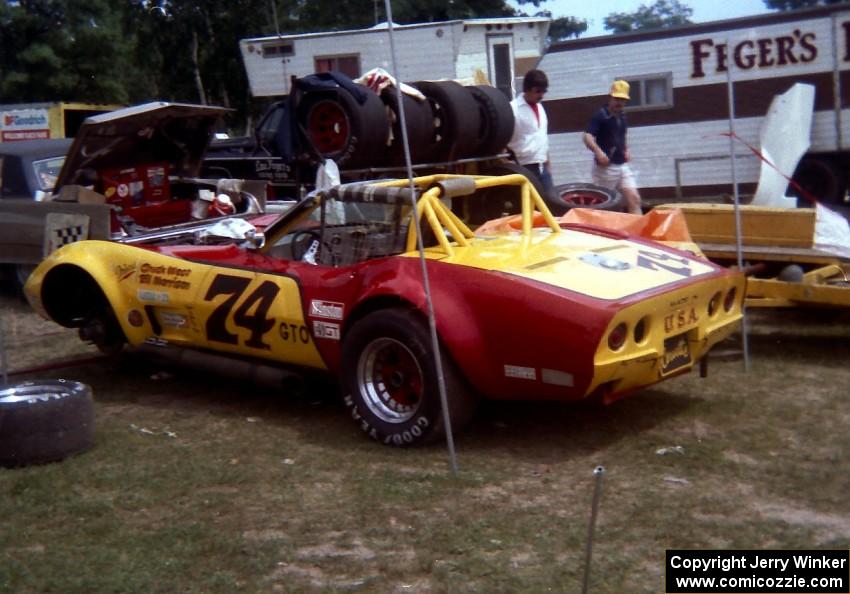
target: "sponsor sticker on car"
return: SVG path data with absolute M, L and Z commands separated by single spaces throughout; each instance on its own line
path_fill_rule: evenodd
M 310 304 L 310 310 L 309 315 L 313 317 L 327 318 L 329 319 L 342 320 L 344 312 L 344 303 L 316 300 L 312 300 Z
M 313 323 L 313 333 L 316 338 L 323 338 L 333 340 L 340 340 L 340 328 L 339 324 L 319 321 L 315 320 Z

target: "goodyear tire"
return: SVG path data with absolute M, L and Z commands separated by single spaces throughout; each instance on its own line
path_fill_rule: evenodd
M 434 150 L 433 129 L 433 115 L 430 102 L 418 100 L 402 92 L 402 98 L 412 163 L 418 163 L 427 162 L 432 156 Z M 392 138 L 387 147 L 387 164 L 392 165 L 405 165 L 405 160 L 402 131 L 397 92 L 396 88 L 388 88 L 381 95 L 381 99 L 392 114 Z
M 344 400 L 354 421 L 370 436 L 383 444 L 404 447 L 420 445 L 444 438 L 446 434 L 432 347 L 428 327 L 418 312 L 405 309 L 389 309 L 371 313 L 355 323 L 344 339 L 342 351 L 342 365 Z M 475 407 L 475 399 L 451 358 L 441 349 L 441 354 L 452 429 L 457 432 L 467 423 Z
M 561 214 L 573 208 L 586 208 L 618 212 L 626 212 L 625 198 L 616 190 L 590 183 L 569 183 L 555 186 L 555 201 L 557 208 L 562 212 L 556 212 L 553 207 L 553 214 Z
M 340 167 L 353 168 L 364 166 L 377 166 L 375 155 L 383 152 L 381 148 L 385 146 L 389 133 L 389 123 L 383 103 L 373 91 L 363 87 L 367 99 L 362 105 L 348 92 L 342 88 L 332 91 L 319 91 L 306 93 L 298 106 L 297 115 L 298 121 L 307 139 L 323 157 L 333 159 Z
M 489 85 L 477 85 L 466 88 L 478 105 L 480 120 L 478 139 L 479 143 L 476 151 L 477 155 L 495 155 L 504 151 L 513 133 L 514 125 L 514 116 L 509 99 L 499 90 Z
M 0 467 L 13 467 L 57 461 L 92 448 L 93 443 L 94 415 L 92 395 L 89 387 L 82 383 L 64 380 L 43 380 L 23 383 L 0 391 Z
M 453 81 L 421 81 L 412 84 L 428 98 L 431 105 L 433 116 L 433 129 L 434 159 L 438 161 L 449 161 L 474 155 L 477 148 L 480 123 L 480 116 L 476 102 L 463 86 Z

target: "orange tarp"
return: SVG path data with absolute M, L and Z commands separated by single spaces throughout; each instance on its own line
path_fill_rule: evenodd
M 653 211 L 643 215 L 638 215 L 583 208 L 573 208 L 556 220 L 563 224 L 583 224 L 621 231 L 655 241 L 692 243 L 684 215 L 680 209 Z M 493 234 L 522 229 L 522 215 L 511 215 L 489 221 L 476 229 L 476 234 Z M 540 212 L 534 212 L 533 227 L 547 226 Z

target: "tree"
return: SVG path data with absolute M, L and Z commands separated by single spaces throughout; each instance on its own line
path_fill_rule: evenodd
M 764 3 L 767 8 L 783 11 L 793 10 L 801 8 L 812 7 L 820 5 L 827 5 L 845 3 L 849 0 L 764 0 Z
M 363 28 L 387 21 L 384 0 L 311 0 L 307 2 L 299 2 L 294 10 L 290 12 L 290 17 L 296 19 L 299 32 L 306 32 Z M 518 13 L 503 0 L 394 0 L 392 4 L 392 16 L 395 23 L 404 24 L 472 18 L 510 16 Z M 528 3 L 538 5 L 541 0 L 520 0 L 519 4 Z
M 552 20 L 549 29 L 548 40 L 549 44 L 559 41 L 568 39 L 572 37 L 578 37 L 587 30 L 588 25 L 586 20 L 580 19 L 573 17 L 561 17 Z
M 632 31 L 667 28 L 674 26 L 691 23 L 690 18 L 693 14 L 693 10 L 686 5 L 681 3 L 677 0 L 658 0 L 652 5 L 641 5 L 634 13 L 610 13 L 604 20 L 604 28 L 614 33 L 624 33 Z
M 177 0 L 0 0 L 0 103 L 25 103 L 43 101 L 79 101 L 97 103 L 133 104 L 156 100 L 215 104 L 235 108 L 238 121 L 262 108 L 250 95 L 238 42 L 247 37 L 368 27 L 386 19 L 383 0 Z M 516 10 L 504 0 L 393 0 L 393 21 L 400 23 L 520 15 L 523 6 L 539 7 L 544 0 L 515 0 Z M 576 36 L 587 28 L 585 22 L 569 17 L 552 21 L 553 39 Z
M 0 101 L 14 102 L 51 101 L 61 100 L 100 103 L 124 103 L 128 98 L 125 88 L 125 78 L 130 71 L 122 57 L 127 55 L 129 45 L 121 33 L 121 20 L 109 0 L 21 0 L 15 3 L 0 2 Z

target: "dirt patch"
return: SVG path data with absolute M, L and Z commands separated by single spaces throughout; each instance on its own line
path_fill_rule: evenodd
M 845 541 L 850 538 L 850 514 L 835 514 L 825 513 L 783 502 L 754 501 L 750 503 L 752 509 L 768 519 L 775 520 L 780 520 L 789 524 L 813 529 L 815 534 L 815 546 L 832 541 Z

